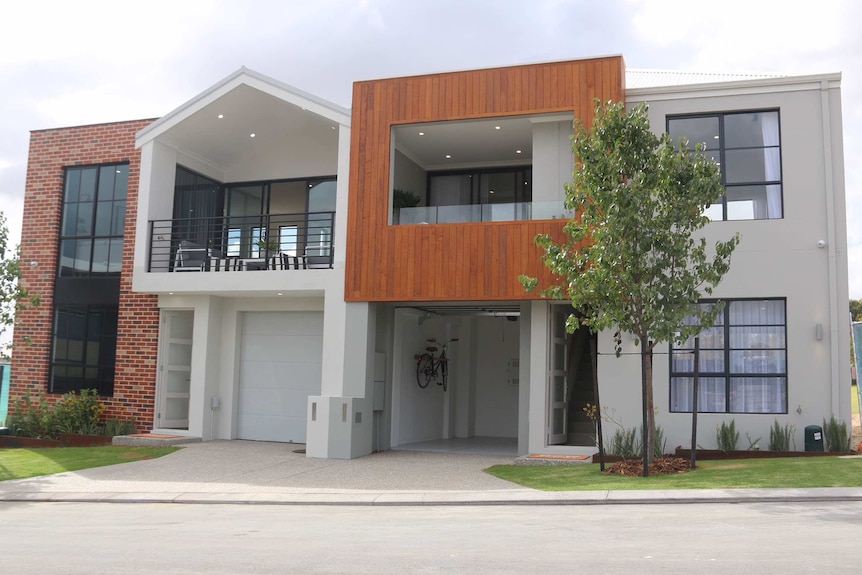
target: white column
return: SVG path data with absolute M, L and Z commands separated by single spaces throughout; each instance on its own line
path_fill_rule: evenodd
M 529 419 L 528 426 L 529 430 L 528 447 L 530 453 L 541 453 L 545 450 L 547 433 L 548 383 L 547 378 L 548 336 L 548 301 L 535 301 L 530 303 L 529 323 L 530 327 L 529 376 Z
M 370 454 L 372 449 L 373 416 L 371 399 L 374 363 L 375 322 L 376 318 L 374 305 L 367 303 L 348 303 L 328 292 L 324 306 L 324 332 L 323 377 L 321 395 L 309 397 L 308 411 L 307 457 L 347 459 Z
M 219 369 L 221 350 L 221 299 L 213 296 L 193 297 L 194 318 L 189 407 L 189 435 L 208 440 L 212 439 L 210 419 L 212 415 L 210 397 L 218 394 L 220 373 Z
M 532 388 L 531 373 L 532 326 L 531 322 L 532 314 L 532 303 L 528 302 L 521 305 L 520 327 L 519 382 L 518 434 L 518 454 L 529 454 L 530 392 Z

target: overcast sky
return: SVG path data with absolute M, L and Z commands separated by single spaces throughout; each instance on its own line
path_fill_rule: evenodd
M 851 298 L 862 298 L 862 170 L 857 153 L 862 135 L 862 4 L 857 0 L 808 2 L 743 0 L 700 2 L 690 0 L 245 0 L 241 1 L 151 0 L 147 2 L 33 0 L 4 3 L 0 23 L 0 111 L 0 209 L 6 214 L 15 244 L 20 236 L 29 130 L 162 116 L 243 65 L 348 108 L 353 81 L 425 73 L 620 54 L 629 68 L 796 74 L 843 72 L 842 83 Z

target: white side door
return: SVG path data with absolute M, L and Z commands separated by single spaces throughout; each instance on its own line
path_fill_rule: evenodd
M 567 409 L 568 405 L 566 375 L 567 343 L 568 339 L 565 327 L 566 320 L 571 311 L 571 307 L 562 305 L 550 305 L 548 375 L 548 392 L 547 441 L 548 445 L 557 445 L 567 443 Z
M 189 421 L 189 410 L 194 311 L 187 311 L 172 310 L 163 312 L 162 319 L 162 345 L 159 356 L 159 389 L 156 427 L 168 429 L 188 429 Z

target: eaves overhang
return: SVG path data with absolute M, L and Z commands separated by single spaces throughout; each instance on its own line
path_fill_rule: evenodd
M 351 110 L 338 105 L 299 89 L 254 71 L 243 66 L 235 72 L 154 122 L 136 134 L 136 149 L 154 140 L 208 105 L 241 86 L 245 85 L 306 110 L 330 121 L 349 128 L 351 119 Z

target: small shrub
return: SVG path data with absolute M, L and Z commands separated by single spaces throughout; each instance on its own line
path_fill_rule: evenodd
M 643 448 L 641 439 L 643 436 L 643 426 L 639 428 L 619 429 L 614 433 L 609 451 L 610 454 L 619 456 L 625 459 L 630 459 L 641 458 L 643 453 Z M 660 426 L 656 426 L 655 433 L 654 451 L 653 456 L 660 457 L 664 454 L 666 446 L 666 439 L 663 431 Z
M 827 452 L 845 452 L 849 451 L 850 441 L 850 437 L 847 430 L 847 426 L 845 422 L 838 420 L 832 415 L 828 423 L 824 418 L 823 424 L 825 447 Z
M 35 401 L 27 393 L 24 397 L 15 401 L 13 413 L 8 416 L 8 426 L 15 436 L 46 439 L 56 437 L 56 424 L 50 404 L 45 399 L 41 393 Z
M 90 389 L 82 389 L 79 394 L 72 392 L 66 394 L 54 405 L 54 415 L 57 431 L 63 433 L 96 435 L 100 432 L 99 422 L 106 406 L 100 401 L 96 390 Z
M 727 452 L 736 450 L 739 438 L 739 433 L 736 429 L 734 419 L 728 424 L 723 421 L 720 425 L 716 425 L 716 435 L 718 447 L 719 450 Z
M 769 448 L 770 451 L 786 452 L 790 450 L 791 440 L 793 444 L 793 451 L 796 451 L 795 434 L 796 424 L 788 424 L 781 427 L 776 419 L 770 431 Z
M 106 420 L 102 431 L 105 436 L 111 436 L 128 435 L 134 433 L 135 429 L 135 425 L 134 421 L 113 418 Z
M 654 457 L 658 458 L 663 456 L 666 452 L 666 442 L 667 442 L 662 429 L 660 426 L 656 426 L 655 431 Z
M 609 451 L 610 454 L 622 457 L 624 459 L 628 459 L 640 457 L 642 452 L 640 437 L 642 437 L 635 428 L 627 429 L 622 428 L 615 431 Z
M 100 419 L 105 409 L 95 390 L 83 390 L 78 394 L 71 392 L 64 395 L 52 406 L 47 402 L 42 394 L 34 401 L 28 394 L 15 402 L 14 413 L 8 417 L 9 426 L 15 436 L 57 439 L 61 433 L 67 433 L 91 435 L 98 435 L 101 430 Z

